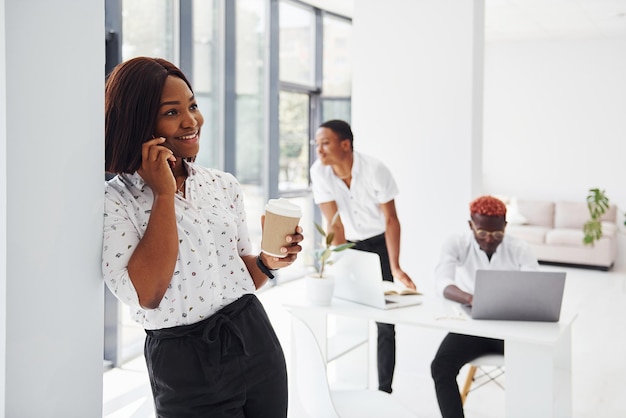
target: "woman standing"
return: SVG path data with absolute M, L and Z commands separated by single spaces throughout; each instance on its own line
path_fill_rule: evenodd
M 130 306 L 134 319 L 145 328 L 147 335 L 144 350 L 158 418 L 202 417 L 286 417 L 287 405 L 286 369 L 282 349 L 264 310 L 254 293 L 272 275 L 271 270 L 291 265 L 301 250 L 301 228 L 285 237 L 284 258 L 252 254 L 240 184 L 231 174 L 195 165 L 203 120 L 192 89 L 183 72 L 164 59 L 139 57 L 118 65 L 107 78 L 105 98 L 105 148 L 106 170 L 118 175 L 106 183 L 103 254 L 103 274 L 107 285 L 118 299 Z

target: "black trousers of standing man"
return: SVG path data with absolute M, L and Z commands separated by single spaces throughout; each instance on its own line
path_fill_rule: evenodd
M 395 328 L 393 324 L 377 323 L 378 338 L 377 349 L 378 378 L 379 384 L 379 390 L 384 391 L 388 393 L 392 393 L 392 383 L 395 366 Z M 354 242 L 356 244 L 353 248 L 358 250 L 375 253 L 379 255 L 383 280 L 388 281 L 393 281 L 388 252 L 386 246 L 385 235 L 381 234 L 362 241 Z

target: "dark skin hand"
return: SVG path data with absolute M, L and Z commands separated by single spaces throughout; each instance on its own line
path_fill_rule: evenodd
M 274 257 L 262 252 L 259 255 L 264 265 L 271 269 L 278 269 L 286 267 L 290 265 L 296 260 L 298 255 L 302 250 L 300 243 L 304 238 L 302 234 L 302 228 L 298 226 L 294 234 L 285 236 L 285 245 L 281 249 L 281 253 L 285 254 L 285 257 Z M 242 258 L 251 275 L 257 289 L 264 285 L 267 282 L 268 278 L 258 267 L 256 263 L 256 255 L 247 255 Z M 264 226 L 265 216 L 261 216 L 262 229 Z

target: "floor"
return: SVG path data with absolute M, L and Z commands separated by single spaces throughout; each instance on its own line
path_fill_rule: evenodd
M 626 416 L 626 406 L 621 397 L 626 391 L 626 361 L 622 360 L 626 352 L 626 271 L 616 271 L 604 272 L 584 269 L 544 266 L 545 270 L 566 271 L 568 275 L 563 309 L 578 311 L 578 316 L 573 329 L 573 418 L 613 418 Z M 397 326 L 397 361 L 393 395 L 421 418 L 431 418 L 440 417 L 429 372 L 429 364 L 443 336 L 442 332 Z M 117 368 L 104 372 L 103 418 L 154 418 L 150 389 L 143 357 L 138 357 Z M 504 416 L 504 393 L 499 386 L 490 383 L 469 394 L 465 407 L 466 418 L 500 418 Z M 288 300 L 290 288 L 289 283 L 260 291 L 259 297 L 264 304 L 280 338 L 289 364 L 289 316 L 282 307 L 283 301 Z M 459 382 L 466 376 L 464 368 L 459 375 Z M 498 380 L 505 386 L 506 375 Z

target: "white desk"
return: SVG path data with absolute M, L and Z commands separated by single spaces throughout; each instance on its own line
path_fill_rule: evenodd
M 440 298 L 423 296 L 423 304 L 417 306 L 390 310 L 381 310 L 333 298 L 332 305 L 327 307 L 311 306 L 304 298 L 291 300 L 286 306 L 289 311 L 305 321 L 312 329 L 328 360 L 334 354 L 325 349 L 327 335 L 326 324 L 326 315 L 336 315 L 386 323 L 423 327 L 471 335 L 503 339 L 505 343 L 506 395 L 506 418 L 570 418 L 572 414 L 571 349 L 571 326 L 576 316 L 563 313 L 558 323 L 472 320 L 462 314 L 457 303 Z

